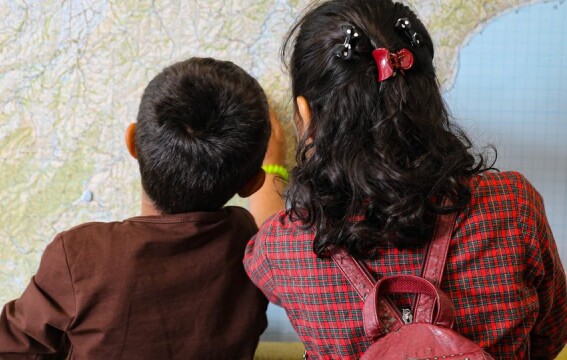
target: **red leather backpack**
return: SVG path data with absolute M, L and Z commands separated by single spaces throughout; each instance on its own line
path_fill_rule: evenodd
M 377 359 L 385 360 L 396 359 L 416 359 L 438 360 L 445 359 L 462 360 L 494 359 L 477 344 L 452 329 L 454 317 L 454 308 L 450 299 L 439 287 L 447 256 L 450 240 L 454 227 L 456 213 L 438 217 L 432 242 L 428 245 L 421 276 L 399 275 L 383 277 L 377 283 L 365 267 L 349 255 L 346 250 L 336 247 L 328 248 L 333 259 L 364 301 L 363 315 L 364 329 L 367 336 L 372 339 L 372 343 L 361 358 L 362 360 Z M 392 294 L 416 294 L 413 311 L 407 310 L 400 311 L 387 296 Z

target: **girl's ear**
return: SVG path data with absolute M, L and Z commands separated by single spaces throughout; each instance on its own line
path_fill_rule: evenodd
M 296 98 L 297 109 L 301 123 L 302 129 L 307 129 L 310 123 L 311 119 L 311 111 L 310 106 L 307 100 L 304 96 L 301 95 Z
M 127 146 L 128 151 L 133 158 L 135 159 L 139 158 L 137 156 L 135 139 L 136 125 L 135 123 L 131 123 L 126 129 L 125 138 L 126 148 Z

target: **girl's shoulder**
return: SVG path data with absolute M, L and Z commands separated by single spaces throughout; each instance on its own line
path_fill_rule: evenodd
M 487 171 L 471 179 L 470 184 L 471 200 L 459 218 L 466 223 L 481 223 L 486 225 L 486 220 L 489 219 L 489 223 L 495 226 L 502 226 L 501 221 L 508 221 L 512 223 L 518 223 L 533 218 L 543 219 L 545 214 L 543 198 L 537 190 L 523 174 L 513 171 L 500 172 L 492 171 Z
M 470 184 L 471 193 L 473 200 L 477 200 L 485 198 L 497 198 L 504 202 L 506 199 L 527 200 L 531 201 L 539 199 L 541 197 L 536 189 L 524 175 L 516 171 L 506 171 L 502 172 L 492 171 L 487 171 L 471 179 Z
M 261 226 L 255 238 L 256 242 L 261 243 L 268 249 L 276 247 L 280 250 L 284 248 L 289 249 L 293 248 L 296 250 L 307 247 L 311 252 L 315 231 L 311 228 L 307 227 L 302 221 L 294 218 L 292 214 L 291 217 L 284 209 L 268 218 Z
M 302 221 L 287 213 L 286 210 L 282 210 L 269 217 L 260 227 L 260 232 L 264 231 L 268 232 L 272 232 L 299 233 L 310 233 L 313 231 L 306 227 Z

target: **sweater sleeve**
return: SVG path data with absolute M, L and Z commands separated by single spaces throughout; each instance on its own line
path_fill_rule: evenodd
M 72 280 L 65 252 L 63 240 L 60 233 L 44 252 L 37 272 L 19 299 L 13 300 L 5 305 L 0 316 L 0 359 L 35 359 L 38 354 L 54 354 L 60 351 L 60 346 L 64 341 L 65 332 L 73 320 L 75 312 L 75 300 Z
M 246 248 L 244 260 L 244 266 L 248 275 L 254 284 L 262 291 L 269 301 L 280 306 L 280 300 L 277 293 L 277 288 L 272 267 L 268 258 L 268 253 L 266 243 L 273 239 L 272 233 L 272 224 L 274 217 L 264 223 L 257 234 L 250 240 Z
M 525 193 L 519 198 L 520 212 L 527 241 L 527 278 L 535 287 L 538 295 L 539 311 L 535 325 L 530 333 L 531 359 L 554 359 L 559 353 L 567 342 L 567 304 L 566 277 L 552 232 L 547 220 L 541 195 L 525 180 Z

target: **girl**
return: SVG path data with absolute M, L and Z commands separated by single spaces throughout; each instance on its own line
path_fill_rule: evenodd
M 476 342 L 497 359 L 555 358 L 567 341 L 565 275 L 545 214 L 541 196 L 520 173 L 492 171 L 484 156 L 473 154 L 469 139 L 451 121 L 441 96 L 433 65 L 434 50 L 431 38 L 421 22 L 407 6 L 387 0 L 330 0 L 311 8 L 292 29 L 284 47 L 284 56 L 292 49 L 289 63 L 299 136 L 297 167 L 293 169 L 287 197 L 289 208 L 268 220 L 248 245 L 245 266 L 250 277 L 272 302 L 284 307 L 310 358 L 321 359 L 357 359 L 370 344 L 362 326 L 362 301 L 326 252 L 328 245 L 340 246 L 363 262 L 375 278 L 396 274 L 420 275 L 425 243 L 430 241 L 437 214 L 458 212 L 441 287 L 453 301 L 456 319 L 455 330 Z M 442 207 L 439 202 L 442 197 L 450 198 L 453 205 Z M 398 306 L 408 306 L 408 299 L 399 299 Z

